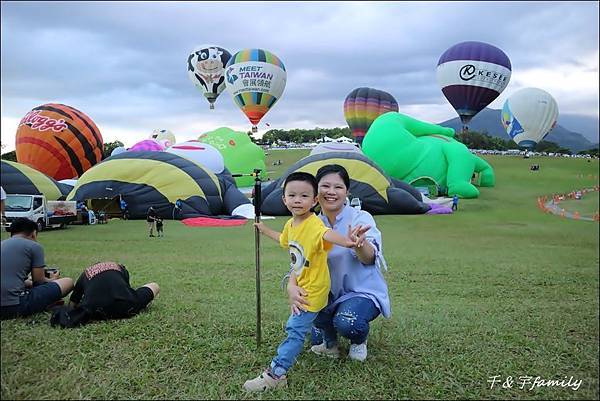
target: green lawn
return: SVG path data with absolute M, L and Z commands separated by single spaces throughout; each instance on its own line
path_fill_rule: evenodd
M 599 284 L 598 223 L 565 219 L 539 211 L 536 197 L 596 185 L 592 179 L 577 176 L 598 173 L 598 161 L 544 158 L 488 157 L 497 175 L 496 188 L 482 188 L 480 199 L 461 200 L 457 214 L 440 216 L 376 216 L 376 220 L 383 233 L 393 314 L 391 320 L 377 319 L 372 326 L 367 363 L 322 359 L 305 351 L 289 374 L 289 388 L 261 395 L 246 395 L 241 389 L 242 382 L 257 375 L 268 364 L 284 335 L 284 325 L 289 311 L 279 283 L 288 266 L 287 253 L 263 236 L 262 242 L 262 347 L 255 349 L 255 295 L 254 236 L 251 224 L 228 228 L 189 228 L 177 221 L 165 221 L 165 238 L 147 238 L 144 221 L 111 221 L 106 225 L 73 227 L 40 233 L 48 264 L 60 266 L 64 275 L 75 277 L 89 264 L 102 260 L 116 260 L 128 266 L 134 286 L 156 280 L 162 291 L 148 311 L 128 320 L 93 323 L 75 330 L 51 329 L 48 314 L 1 322 L 1 399 L 532 399 L 598 399 Z M 583 382 L 577 391 L 566 388 L 519 389 L 516 381 L 512 388 L 491 387 L 487 381 L 496 374 L 501 377 L 538 376 L 545 379 L 574 378 Z M 308 151 L 272 152 L 267 160 L 284 159 L 279 174 Z M 278 218 L 266 222 L 279 230 L 286 219 Z M 530 163 L 540 163 L 540 171 L 529 171 Z

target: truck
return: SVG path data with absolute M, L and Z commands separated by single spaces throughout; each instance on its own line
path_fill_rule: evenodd
M 61 228 L 77 219 L 76 201 L 47 201 L 44 195 L 7 194 L 5 203 L 6 228 L 8 232 L 13 220 L 19 217 L 24 217 L 34 221 L 37 225 L 39 232 L 47 228 Z

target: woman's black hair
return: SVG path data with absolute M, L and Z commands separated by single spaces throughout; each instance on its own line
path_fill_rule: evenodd
M 350 179 L 347 170 L 343 166 L 336 164 L 329 164 L 331 165 L 326 165 L 322 167 L 317 171 L 316 176 L 316 180 L 318 184 L 324 176 L 334 173 L 339 175 L 342 179 L 345 185 L 347 190 L 349 189 L 350 185 Z

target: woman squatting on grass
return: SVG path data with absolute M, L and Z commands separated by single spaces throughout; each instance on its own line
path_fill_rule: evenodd
M 356 209 L 346 204 L 350 182 L 349 175 L 343 166 L 331 164 L 321 167 L 316 174 L 318 185 L 318 198 L 321 209 L 319 216 L 326 226 L 343 233 L 347 226 L 358 227 L 371 227 L 367 230 L 361 231 L 355 247 L 350 249 L 334 246 L 328 256 L 328 265 L 331 281 L 331 292 L 328 305 L 320 311 L 314 322 L 311 351 L 317 354 L 338 358 L 340 353 L 337 343 L 337 334 L 350 340 L 348 358 L 363 362 L 367 356 L 367 340 L 371 321 L 381 314 L 386 318 L 390 318 L 391 310 L 387 284 L 382 273 L 382 268 L 388 270 L 382 251 L 382 237 L 371 214 L 365 211 Z M 290 283 L 288 287 L 289 303 L 296 308 L 302 308 L 306 301 L 306 291 Z
M 256 378 L 245 382 L 243 388 L 248 391 L 259 391 L 286 386 L 287 382 L 286 374 L 304 347 L 304 340 L 320 310 L 326 305 L 330 288 L 330 279 L 327 267 L 327 254 L 334 244 L 348 248 L 356 246 L 357 240 L 368 228 L 357 227 L 352 230 L 348 229 L 347 238 L 326 227 L 323 223 L 311 210 L 317 203 L 317 183 L 315 177 L 308 173 L 294 172 L 286 178 L 283 190 L 283 202 L 293 216 L 286 223 L 282 233 L 271 229 L 262 223 L 254 223 L 261 233 L 278 242 L 283 247 L 289 249 L 291 264 L 289 283 L 295 287 L 301 289 L 305 295 L 305 303 L 301 309 L 291 304 L 291 313 L 286 326 L 287 337 L 277 349 L 277 354 L 272 360 L 270 366 Z

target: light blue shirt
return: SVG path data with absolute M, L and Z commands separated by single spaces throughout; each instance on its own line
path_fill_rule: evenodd
M 381 269 L 387 270 L 387 266 L 383 257 L 381 233 L 377 228 L 373 218 L 367 211 L 357 210 L 347 205 L 336 217 L 335 223 L 332 227 L 323 212 L 319 216 L 326 226 L 332 228 L 340 234 L 346 236 L 349 224 L 353 227 L 359 224 L 372 226 L 366 234 L 366 239 L 376 248 L 375 263 L 371 265 L 363 265 L 358 258 L 354 249 L 334 245 L 328 256 L 328 264 L 331 281 L 331 287 L 328 306 L 324 310 L 329 310 L 338 304 L 348 299 L 359 296 L 371 299 L 384 317 L 388 319 L 391 315 L 391 310 L 387 284 Z

